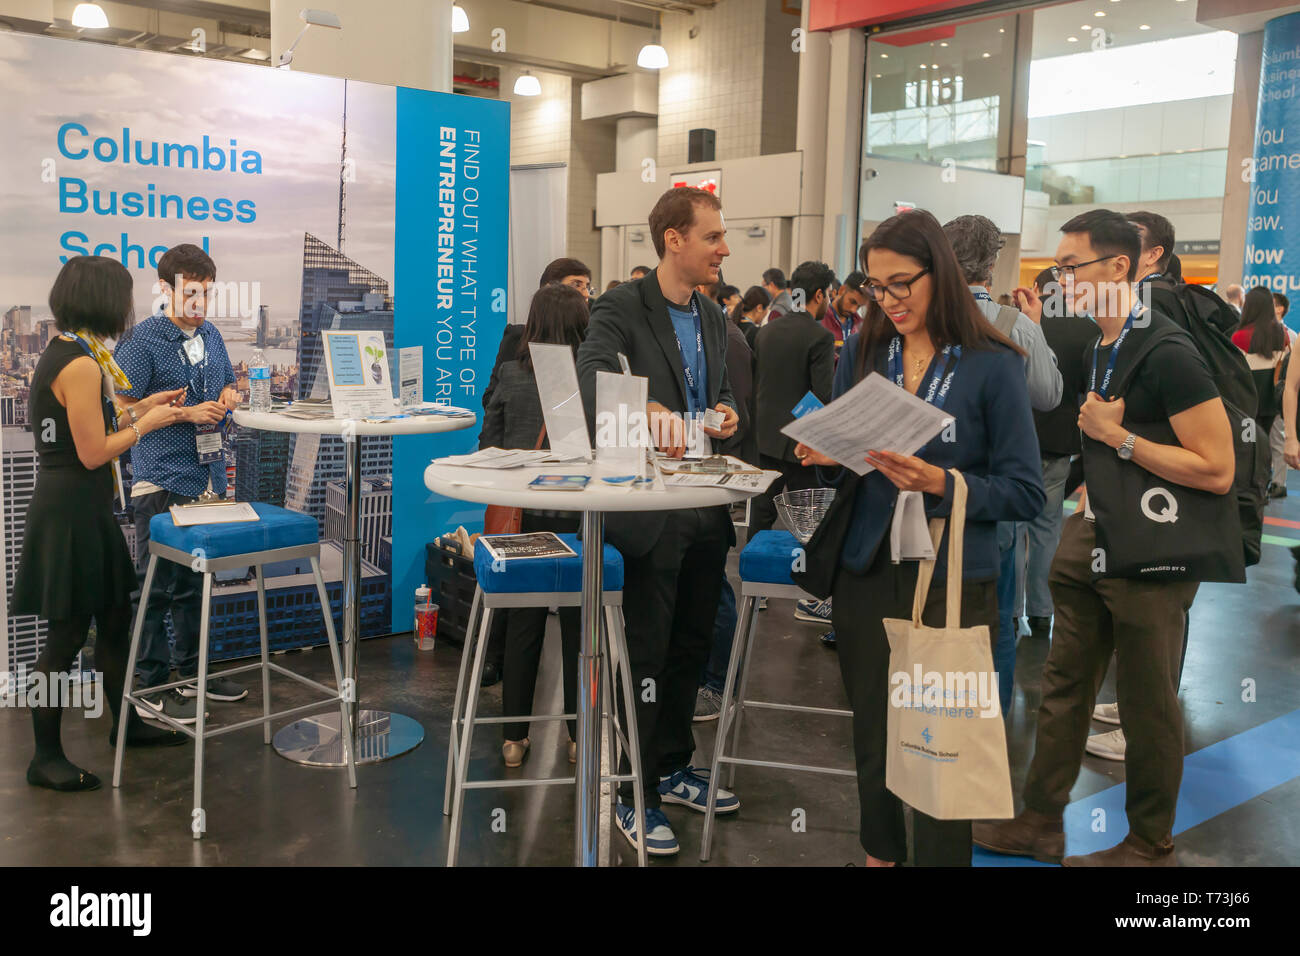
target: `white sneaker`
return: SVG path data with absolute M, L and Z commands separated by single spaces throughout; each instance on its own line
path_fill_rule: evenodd
M 1108 733 L 1092 735 L 1087 739 L 1086 752 L 1092 755 L 1105 759 L 1121 762 L 1125 760 L 1126 746 L 1126 741 L 1122 730 L 1116 730 Z
M 1097 704 L 1092 714 L 1092 719 L 1101 722 L 1116 725 L 1120 724 L 1118 707 L 1117 703 Z

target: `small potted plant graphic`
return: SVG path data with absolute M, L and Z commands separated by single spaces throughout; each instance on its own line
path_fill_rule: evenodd
M 383 379 L 383 366 L 381 362 L 385 354 L 382 349 L 369 346 L 365 346 L 364 352 L 372 359 L 371 372 L 373 379 L 376 384 L 382 383 Z

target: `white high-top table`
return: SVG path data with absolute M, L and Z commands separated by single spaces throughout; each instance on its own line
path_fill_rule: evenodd
M 441 464 L 436 460 L 425 469 L 425 485 L 435 493 L 465 501 L 538 510 L 581 511 L 583 548 L 582 625 L 577 692 L 577 785 L 575 823 L 575 866 L 598 866 L 598 835 L 601 761 L 600 704 L 592 689 L 602 687 L 599 642 L 603 569 L 603 520 L 606 512 L 665 511 L 724 505 L 741 502 L 762 492 L 708 486 L 670 487 L 660 493 L 604 483 L 600 478 L 626 475 L 636 467 L 586 463 L 545 465 L 511 469 L 489 469 Z M 527 488 L 537 475 L 591 475 L 591 480 L 582 491 L 540 491 Z M 778 472 L 765 472 L 770 481 Z
M 357 419 L 304 419 L 291 417 L 279 411 L 257 412 L 244 409 L 234 411 L 234 421 L 241 427 L 292 433 L 343 436 L 346 452 L 345 492 L 346 500 L 342 576 L 344 674 L 352 689 L 349 711 L 353 729 L 355 763 L 376 763 L 413 750 L 424 739 L 424 728 L 411 717 L 385 711 L 360 708 L 357 673 L 360 626 L 361 569 L 359 523 L 361 468 L 361 437 L 424 434 L 468 429 L 476 424 L 477 416 L 422 415 L 373 422 Z M 321 767 L 344 767 L 345 763 L 338 714 L 322 714 L 297 721 L 276 732 L 272 743 L 279 754 L 294 762 Z

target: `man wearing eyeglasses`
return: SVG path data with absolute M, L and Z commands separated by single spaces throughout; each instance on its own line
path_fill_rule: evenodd
M 219 329 L 207 319 L 209 293 L 215 279 L 215 263 L 200 247 L 185 243 L 168 250 L 158 262 L 158 289 L 163 297 L 160 311 L 137 325 L 118 343 L 114 356 L 130 381 L 130 388 L 117 393 L 126 406 L 159 391 L 185 389 L 186 421 L 146 434 L 132 450 L 132 500 L 137 548 L 137 568 L 142 577 L 148 563 L 149 519 L 176 504 L 189 503 L 207 492 L 223 497 L 227 486 L 223 445 L 223 427 L 238 402 L 234 371 Z M 197 677 L 202 575 L 174 562 L 158 562 L 149 594 L 140 596 L 147 604 L 137 667 L 141 689 L 169 682 L 169 670 L 174 666 L 181 680 Z M 147 697 L 146 705 L 184 724 L 196 721 L 196 681 L 190 685 Z M 247 696 L 247 688 L 220 676 L 209 681 L 208 700 L 233 701 Z M 170 610 L 175 646 L 169 649 L 164 616 Z M 147 708 L 140 708 L 141 716 L 150 716 Z
M 1195 576 L 1144 575 L 1146 568 L 1116 574 L 1126 558 L 1107 542 L 1123 539 L 1134 552 L 1171 520 L 1175 502 L 1212 501 L 1230 493 L 1235 469 L 1232 428 L 1211 373 L 1190 337 L 1168 318 L 1141 303 L 1135 284 L 1142 249 L 1137 229 L 1119 213 L 1095 209 L 1065 223 L 1054 270 L 1070 310 L 1093 315 L 1101 334 L 1085 355 L 1087 397 L 1078 416 L 1088 483 L 1081 507 L 1066 521 L 1049 577 L 1056 617 L 1051 649 L 1044 666 L 1034 754 L 1024 785 L 1024 811 L 1012 821 L 973 826 L 974 843 L 992 851 L 1058 862 L 1064 855 L 1063 811 L 1081 766 L 1098 687 L 1114 652 L 1120 723 L 1128 743 L 1126 770 L 1128 836 L 1111 848 L 1063 860 L 1069 866 L 1176 866 L 1172 830 L 1183 765 L 1183 723 L 1176 691 L 1185 616 L 1199 587 Z M 1116 521 L 1133 507 L 1131 477 L 1145 472 L 1159 480 L 1166 507 L 1157 514 L 1142 494 L 1140 529 Z M 1159 573 L 1201 557 L 1190 552 L 1158 557 L 1171 566 L 1151 568 Z M 1197 546 L 1214 544 L 1215 529 L 1202 529 Z M 1129 428 L 1141 430 L 1165 441 L 1138 436 Z M 1239 552 L 1239 540 L 1222 544 Z

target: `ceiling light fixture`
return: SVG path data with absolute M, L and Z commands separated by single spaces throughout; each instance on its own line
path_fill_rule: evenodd
M 110 25 L 103 9 L 98 3 L 89 2 L 78 3 L 73 12 L 71 23 L 77 27 L 87 29 L 105 29 Z
M 667 68 L 669 62 L 666 50 L 658 44 L 647 44 L 638 52 L 637 65 L 644 69 L 657 70 Z
M 526 71 L 518 77 L 514 85 L 513 90 L 514 94 L 518 96 L 536 96 L 541 94 L 541 87 L 538 78 Z
M 458 5 L 453 5 L 452 12 L 452 33 L 459 33 L 468 32 L 470 28 L 468 16 L 464 9 Z
M 1074 36 L 1067 37 L 1067 42 L 1071 43 L 1078 42 L 1078 37 Z
M 991 57 L 991 53 L 987 52 L 982 53 L 982 58 L 989 58 Z
M 1140 25 L 1139 29 L 1144 31 L 1149 30 L 1152 28 L 1150 26 L 1146 24 L 1141 24 L 1143 25 Z

